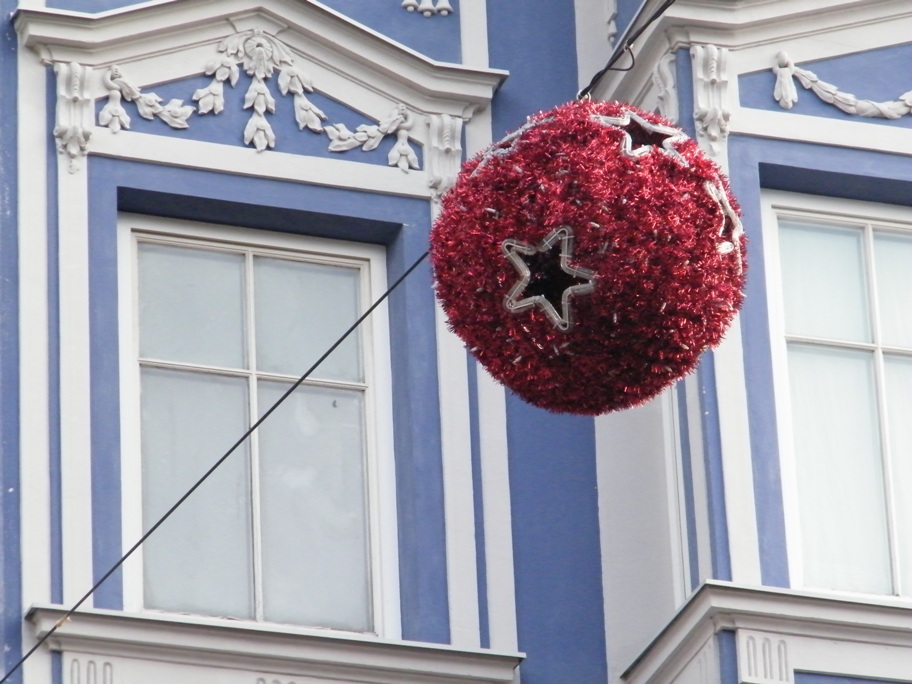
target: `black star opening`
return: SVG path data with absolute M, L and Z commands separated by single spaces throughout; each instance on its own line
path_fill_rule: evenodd
M 595 273 L 588 269 L 571 266 L 573 243 L 573 231 L 568 225 L 552 232 L 536 247 L 510 239 L 505 241 L 501 247 L 520 277 L 504 298 L 504 307 L 511 312 L 516 313 L 538 306 L 557 329 L 567 332 L 573 325 L 571 299 L 575 296 L 590 294 L 594 289 Z
M 644 119 L 634 112 L 630 111 L 624 111 L 621 117 L 611 117 L 600 115 L 593 115 L 592 119 L 602 124 L 621 131 L 624 135 L 621 141 L 621 152 L 627 156 L 637 158 L 650 153 L 653 149 L 657 149 L 671 157 L 684 166 L 688 166 L 687 162 L 674 145 L 687 140 L 687 136 L 681 131 L 672 127 L 652 123 Z

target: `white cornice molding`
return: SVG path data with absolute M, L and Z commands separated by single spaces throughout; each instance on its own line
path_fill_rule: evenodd
M 475 110 L 487 107 L 496 89 L 508 75 L 504 70 L 472 68 L 432 60 L 312 0 L 167 0 L 93 14 L 51 9 L 19 9 L 13 19 L 22 44 L 32 49 L 48 62 L 75 62 L 94 68 L 143 62 L 207 45 L 207 51 L 227 36 L 256 26 L 277 36 L 305 59 L 314 61 L 363 86 L 385 95 L 394 103 L 400 100 L 416 111 L 426 113 L 446 113 L 470 118 Z M 170 65 L 159 67 L 161 81 L 202 72 L 205 63 L 170 61 Z
M 859 676 L 901 677 L 912 654 L 912 601 L 890 597 L 868 597 L 808 592 L 765 587 L 749 587 L 710 580 L 700 588 L 621 677 L 628 684 L 655 684 L 672 681 L 720 630 L 730 630 L 736 633 L 742 681 L 759 684 L 777 680 L 750 669 L 752 650 L 768 642 L 775 653 L 782 647 L 788 653 L 789 683 L 795 669 Z M 880 663 L 874 664 L 864 655 L 869 651 Z
M 645 83 L 663 55 L 670 51 L 698 44 L 710 44 L 731 50 L 733 75 L 769 68 L 769 55 L 784 49 L 797 61 L 821 59 L 908 42 L 912 26 L 912 5 L 905 0 L 792 0 L 785 2 L 774 0 L 679 0 L 646 30 L 633 47 L 636 57 L 635 68 L 626 72 L 610 71 L 602 78 L 591 95 L 599 99 L 619 99 L 634 102 L 646 89 Z M 649 0 L 644 7 L 639 23 L 656 11 L 662 0 Z M 621 35 L 616 45 L 623 46 L 626 37 Z
M 309 681 L 357 681 L 366 684 L 396 682 L 419 684 L 512 684 L 515 669 L 524 656 L 517 653 L 500 653 L 479 649 L 461 649 L 443 645 L 384 640 L 370 636 L 177 615 L 134 614 L 94 609 L 76 612 L 46 642 L 49 649 L 101 662 L 153 661 L 174 667 L 173 674 L 185 674 L 179 681 L 187 681 L 211 668 L 249 673 L 245 681 L 253 682 L 256 674 L 266 675 L 271 682 L 274 672 Z M 67 613 L 64 607 L 45 605 L 29 608 L 26 618 L 33 625 L 36 638 L 42 637 Z

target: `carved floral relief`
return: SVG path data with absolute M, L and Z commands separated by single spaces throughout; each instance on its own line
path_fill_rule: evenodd
M 419 162 L 408 136 L 414 125 L 414 115 L 401 103 L 387 117 L 375 124 L 361 124 L 352 132 L 343 123 L 325 124 L 327 115 L 306 96 L 315 91 L 311 77 L 297 65 L 291 51 L 281 40 L 258 29 L 250 29 L 221 40 L 217 49 L 219 55 L 205 65 L 204 73 L 212 78 L 209 85 L 198 89 L 191 96 L 196 105 L 186 104 L 180 99 L 173 99 L 166 103 L 153 92 L 144 92 L 132 83 L 118 66 L 113 66 L 101 77 L 109 99 L 98 114 L 98 124 L 115 132 L 130 128 L 131 119 L 123 103 L 132 103 L 140 117 L 151 120 L 157 117 L 173 129 L 187 129 L 192 114 L 217 116 L 225 110 L 225 86 L 237 87 L 241 69 L 252 78 L 244 98 L 243 108 L 251 113 L 243 132 L 243 142 L 260 152 L 276 147 L 276 135 L 266 115 L 276 112 L 276 96 L 293 97 L 295 119 L 300 130 L 328 136 L 328 151 L 340 153 L 359 147 L 364 151 L 374 151 L 385 136 L 395 135 L 397 141 L 388 156 L 388 164 L 405 171 L 419 168 Z

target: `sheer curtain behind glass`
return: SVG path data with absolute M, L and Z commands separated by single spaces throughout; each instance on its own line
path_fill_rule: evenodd
M 144 547 L 144 601 L 147 608 L 361 631 L 372 630 L 366 485 L 365 382 L 360 336 L 356 333 L 334 353 L 306 383 L 153 535 Z M 141 389 L 143 524 L 148 528 L 237 439 L 358 316 L 362 271 L 354 265 L 309 262 L 294 255 L 261 254 L 252 249 L 138 242 L 138 285 Z
M 912 487 L 912 439 L 908 427 L 912 413 L 912 330 L 908 321 L 912 320 L 912 236 L 881 230 L 866 223 L 837 225 L 808 219 L 779 219 L 779 231 L 790 390 L 805 584 L 814 587 L 883 594 L 912 592 L 910 573 L 912 522 L 909 494 Z

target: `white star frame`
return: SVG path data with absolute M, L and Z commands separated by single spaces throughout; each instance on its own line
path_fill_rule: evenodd
M 564 226 L 551 233 L 536 247 L 511 239 L 506 240 L 502 245 L 503 252 L 520 275 L 520 279 L 512 287 L 504 299 L 504 306 L 509 312 L 518 313 L 538 306 L 556 328 L 565 332 L 570 330 L 574 323 L 572 313 L 571 298 L 591 293 L 595 290 L 595 272 L 588 269 L 571 266 L 574 236 L 570 226 Z M 560 269 L 571 277 L 585 282 L 566 287 L 561 294 L 561 312 L 558 311 L 545 295 L 522 296 L 532 280 L 532 273 L 522 255 L 530 256 L 550 251 L 558 242 L 560 246 Z
M 718 235 L 721 239 L 725 232 L 727 220 L 731 222 L 731 234 L 729 239 L 724 239 L 717 243 L 717 251 L 721 254 L 728 254 L 734 252 L 737 260 L 739 274 L 743 272 L 741 248 L 741 237 L 744 233 L 744 228 L 737 214 L 734 210 L 723 187 L 707 180 L 704 184 L 704 188 L 707 193 L 719 206 L 721 218 L 718 230 Z
M 648 154 L 653 149 L 658 149 L 686 168 L 689 164 L 676 148 L 674 144 L 684 142 L 689 139 L 683 132 L 675 128 L 650 122 L 633 112 L 626 109 L 620 117 L 614 117 L 592 114 L 591 119 L 601 124 L 621 131 L 624 135 L 621 141 L 621 152 L 626 156 L 636 159 Z M 627 129 L 632 122 L 644 130 L 665 137 L 660 148 L 651 144 L 644 144 L 634 147 L 632 137 Z

